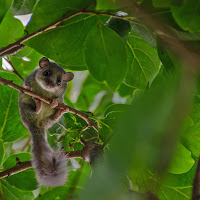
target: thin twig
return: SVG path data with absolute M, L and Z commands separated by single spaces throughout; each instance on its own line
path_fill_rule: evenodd
M 10 176 L 14 174 L 16 174 L 27 169 L 31 168 L 32 166 L 31 161 L 27 161 L 25 162 L 21 162 L 18 164 L 17 164 L 13 167 L 4 171 L 0 172 L 0 179 Z
M 192 200 L 199 200 L 200 198 L 199 189 L 200 191 L 200 157 L 199 157 L 197 166 L 196 173 L 194 179 L 193 185 Z
M 11 61 L 10 61 L 4 57 L 3 59 L 10 65 L 13 71 L 13 73 L 15 73 L 23 82 L 24 79 L 23 78 L 14 67 Z
M 42 96 L 35 93 L 29 90 L 17 85 L 13 83 L 13 81 L 5 79 L 0 77 L 0 84 L 9 86 L 10 87 L 20 92 L 31 96 L 39 99 L 44 102 L 48 104 L 50 104 L 52 103 L 52 99 L 43 97 Z M 63 103 L 59 104 L 58 103 L 57 109 L 65 109 L 69 112 L 73 114 L 77 115 L 86 121 L 87 125 L 87 128 L 93 127 L 97 132 L 98 130 L 98 126 L 96 122 L 94 122 L 90 119 L 89 119 L 88 115 L 75 109 L 68 106 Z

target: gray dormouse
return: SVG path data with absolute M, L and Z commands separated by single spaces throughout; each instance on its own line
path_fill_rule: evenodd
M 66 157 L 62 151 L 56 152 L 51 148 L 47 142 L 46 134 L 46 130 L 59 121 L 60 118 L 64 112 L 67 112 L 67 110 L 59 110 L 55 108 L 58 103 L 64 103 L 64 95 L 67 88 L 67 82 L 72 80 L 74 76 L 72 72 L 65 72 L 64 69 L 53 62 L 51 62 L 46 58 L 44 57 L 39 60 L 39 67 L 28 76 L 23 82 L 22 86 L 44 97 L 53 99 L 53 103 L 50 105 L 43 102 L 38 99 L 32 97 L 23 93 L 20 93 L 18 98 L 19 110 L 21 117 L 22 122 L 29 131 L 32 138 L 32 164 L 36 172 L 36 177 L 38 182 L 43 185 L 48 186 L 54 187 L 63 185 L 66 181 L 67 177 L 66 162 L 67 162 Z

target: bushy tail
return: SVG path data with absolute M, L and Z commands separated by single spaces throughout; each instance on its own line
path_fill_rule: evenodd
M 63 152 L 54 152 L 48 144 L 46 140 L 45 131 L 46 130 L 40 130 L 39 128 L 35 127 L 31 127 L 29 130 L 32 136 L 32 164 L 36 172 L 36 177 L 38 182 L 43 185 L 46 186 L 55 187 L 60 186 L 65 184 L 67 177 L 67 171 L 66 169 L 67 165 L 67 161 L 66 157 Z

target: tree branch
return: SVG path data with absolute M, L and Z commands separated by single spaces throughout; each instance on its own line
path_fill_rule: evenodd
M 31 96 L 39 99 L 44 102 L 48 104 L 50 104 L 52 103 L 52 99 L 46 98 L 39 95 L 29 90 L 15 84 L 14 84 L 12 80 L 8 80 L 0 77 L 0 84 L 9 86 L 10 87 L 20 92 Z M 73 114 L 77 115 L 86 121 L 87 125 L 86 129 L 87 128 L 93 127 L 97 132 L 98 130 L 98 126 L 96 122 L 94 122 L 90 119 L 89 119 L 88 115 L 75 109 L 68 106 L 63 103 L 60 104 L 58 104 L 57 109 L 68 109 L 68 113 L 69 112 Z
M 10 65 L 13 71 L 13 73 L 15 73 L 23 82 L 24 79 L 23 78 L 14 67 L 11 61 L 10 61 L 4 57 L 3 59 Z
M 197 167 L 195 176 L 193 184 L 193 185 L 192 200 L 199 200 L 200 196 L 199 192 L 200 188 L 200 158 L 199 156 Z
M 66 156 L 66 159 L 75 158 L 81 158 L 88 162 L 90 162 L 91 161 L 89 157 L 92 150 L 95 150 L 96 147 L 101 146 L 95 143 L 84 143 L 85 145 L 83 149 L 82 150 L 67 152 L 65 152 Z M 14 174 L 16 174 L 32 167 L 31 161 L 21 162 L 17 159 L 16 158 L 17 164 L 13 167 L 4 171 L 0 172 L 0 179 L 10 176 Z
M 87 11 L 86 9 L 92 6 L 93 5 L 95 5 L 96 1 L 94 1 L 94 2 L 87 6 L 81 9 L 69 14 L 69 12 L 65 13 L 62 17 L 50 24 L 30 34 L 28 34 L 22 38 L 15 42 L 7 46 L 0 49 L 0 58 L 4 56 L 13 55 L 26 46 L 21 43 L 23 43 L 28 40 L 47 31 L 52 30 L 58 27 L 63 22 L 71 18 L 81 14 L 90 14 L 108 16 L 118 18 L 128 21 L 130 21 L 137 24 L 141 24 L 140 22 L 130 19 L 120 16 L 115 15 L 108 13 L 104 13 L 93 11 Z

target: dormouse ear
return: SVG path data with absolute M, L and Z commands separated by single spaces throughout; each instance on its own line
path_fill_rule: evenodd
M 74 77 L 74 74 L 70 72 L 66 72 L 63 77 L 63 80 L 67 82 L 71 81 Z
M 42 57 L 39 62 L 39 65 L 41 68 L 46 66 L 50 65 L 50 61 L 45 57 Z

